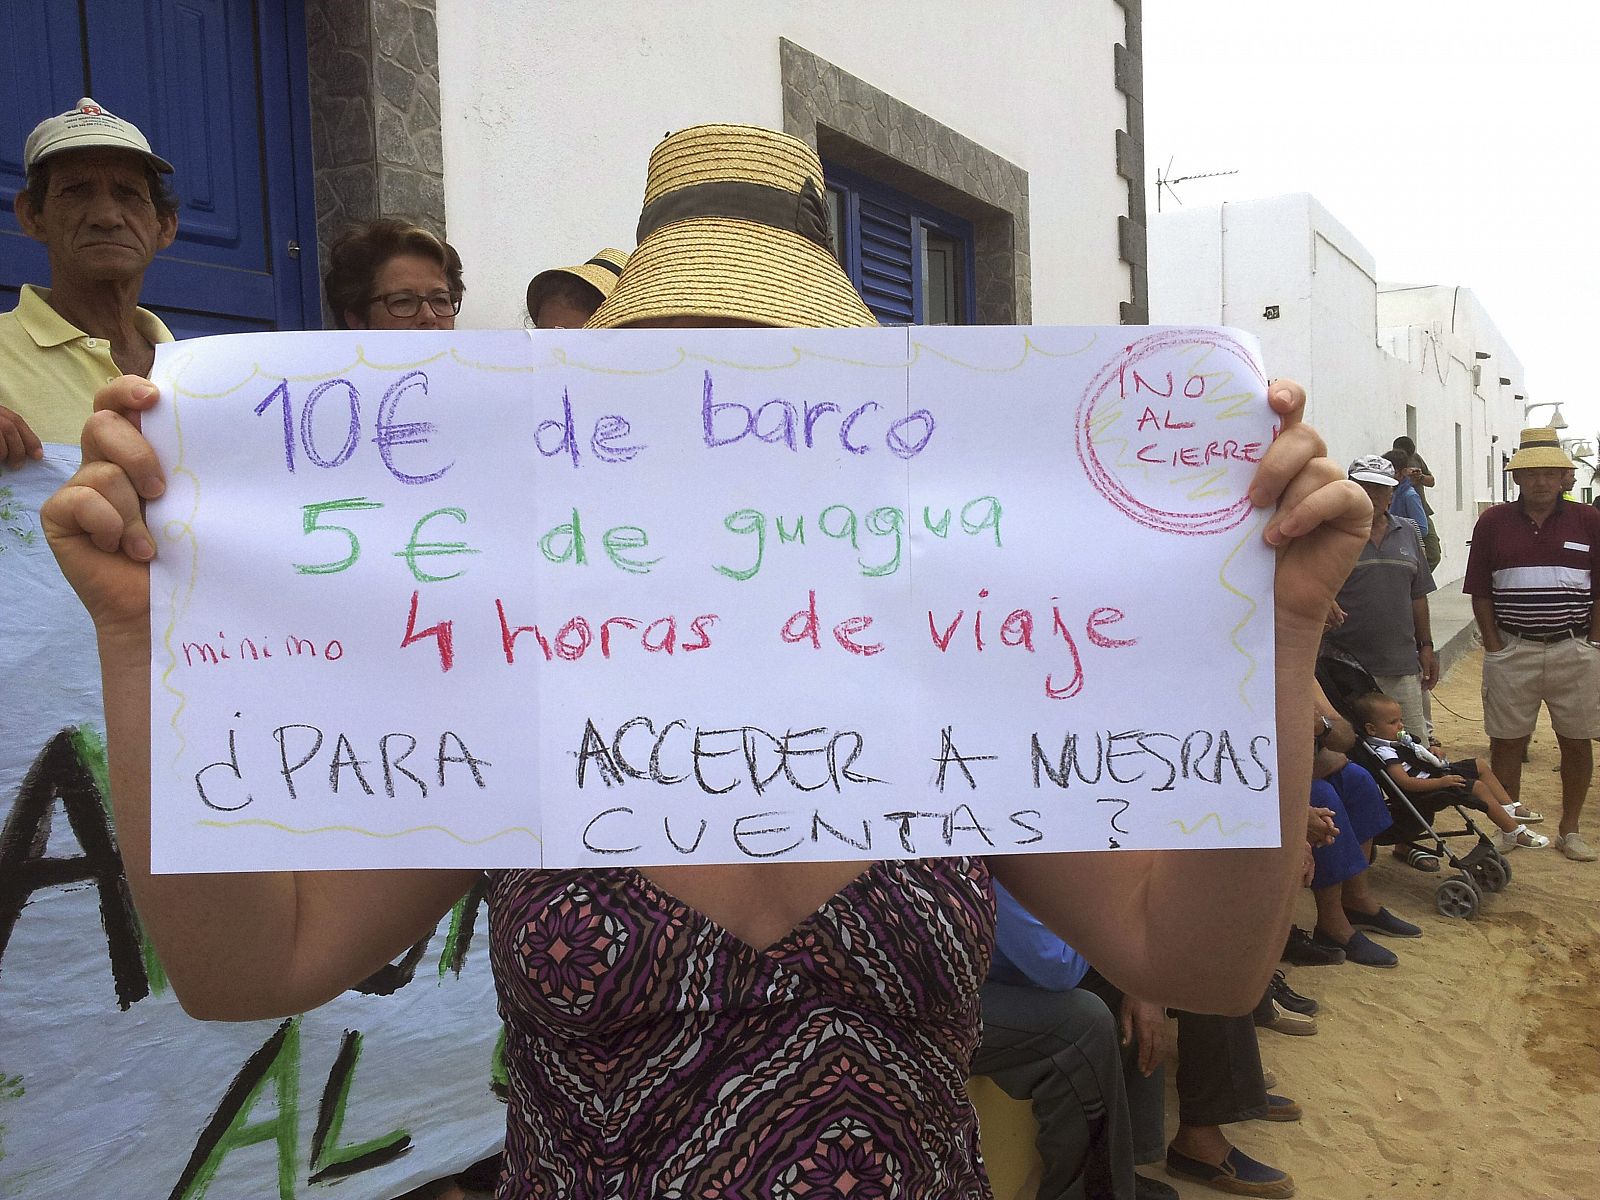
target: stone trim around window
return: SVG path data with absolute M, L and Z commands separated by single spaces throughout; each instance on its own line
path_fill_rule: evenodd
M 1031 278 L 1027 171 L 787 39 L 779 39 L 783 130 L 812 144 L 824 158 L 855 170 L 972 222 L 975 236 L 977 324 L 1025 324 L 1031 322 Z
M 327 273 L 326 247 L 349 226 L 383 216 L 407 218 L 444 237 L 445 209 L 435 0 L 306 0 L 306 12 L 315 199 L 321 275 Z

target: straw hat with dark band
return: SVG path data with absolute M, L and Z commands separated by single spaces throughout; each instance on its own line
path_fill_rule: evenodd
M 1576 465 L 1561 448 L 1557 430 L 1548 427 L 1523 428 L 1518 450 L 1511 457 L 1507 469 L 1513 472 L 1522 469 L 1550 468 L 1571 469 Z
M 834 258 L 820 162 L 814 150 L 796 138 L 759 127 L 717 124 L 693 127 L 666 137 L 651 155 L 636 249 L 608 299 L 587 323 L 592 328 L 612 328 L 647 319 L 720 317 L 782 327 L 862 327 L 877 323 Z
M 532 278 L 527 290 L 527 307 L 530 315 L 536 316 L 552 284 L 558 276 L 573 276 L 593 287 L 603 300 L 612 292 L 629 257 L 628 253 L 609 247 L 599 251 L 585 263 L 543 271 Z

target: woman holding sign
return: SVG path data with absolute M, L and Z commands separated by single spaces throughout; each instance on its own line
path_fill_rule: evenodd
M 1371 525 L 1368 501 L 1324 456 L 1320 437 L 1300 421 L 1305 395 L 1295 384 L 1273 383 L 1267 400 L 1283 425 L 1249 488 L 1256 507 L 1279 506 L 1264 535 L 1279 551 L 1276 580 L 1277 714 L 1282 847 L 1270 849 L 882 861 L 681 866 L 640 869 L 494 872 L 491 891 L 491 953 L 508 1033 L 511 1090 L 503 1196 L 792 1195 L 844 1191 L 847 1177 L 906 1196 L 987 1196 L 965 1084 L 995 921 L 991 875 L 1124 990 L 1196 1011 L 1245 1012 L 1257 1002 L 1281 946 L 1298 869 L 1310 772 L 1311 669 L 1324 615 Z M 186 1009 L 206 1019 L 248 1019 L 301 1011 L 332 998 L 422 937 L 473 883 L 475 871 L 420 871 L 151 876 L 149 869 L 149 562 L 154 552 L 140 504 L 164 491 L 163 469 L 138 431 L 139 414 L 159 400 L 148 381 L 126 377 L 104 388 L 84 435 L 84 467 L 42 512 L 51 545 L 98 626 L 118 831 L 136 901 Z M 708 125 L 669 136 L 652 154 L 638 248 L 591 327 L 866 326 L 875 323 L 832 256 L 820 163 L 808 145 L 766 129 Z

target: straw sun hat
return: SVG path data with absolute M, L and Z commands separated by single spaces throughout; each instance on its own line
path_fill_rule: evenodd
M 668 136 L 652 151 L 637 238 L 639 243 L 610 296 L 587 322 L 590 328 L 613 328 L 645 319 L 676 317 L 722 317 L 781 327 L 857 327 L 877 324 L 833 256 L 820 160 L 806 142 L 754 126 L 715 124 L 689 128 Z
M 1575 464 L 1560 446 L 1557 430 L 1549 427 L 1536 427 L 1522 429 L 1518 450 L 1511 457 L 1507 469 L 1511 471 L 1534 468 L 1550 468 L 1573 469 Z
M 625 251 L 608 247 L 598 251 L 583 264 L 550 269 L 535 275 L 528 285 L 526 301 L 529 314 L 536 316 L 551 286 L 558 276 L 572 276 L 593 287 L 603 300 L 612 292 L 629 257 Z

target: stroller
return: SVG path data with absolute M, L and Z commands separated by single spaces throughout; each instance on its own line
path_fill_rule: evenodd
M 1466 810 L 1483 808 L 1465 789 L 1437 793 L 1438 809 L 1429 803 L 1427 816 L 1389 775 L 1370 748 L 1360 738 L 1348 757 L 1373 775 L 1384 796 L 1394 824 L 1374 841 L 1432 855 L 1447 861 L 1454 873 L 1440 880 L 1434 892 L 1438 911 L 1448 917 L 1471 918 L 1478 914 L 1485 894 L 1501 892 L 1511 881 L 1512 867 L 1490 838 L 1477 828 Z M 1315 673 L 1317 682 L 1337 710 L 1358 729 L 1351 705 L 1358 696 L 1380 690 L 1371 674 L 1348 653 L 1325 646 L 1319 654 Z M 1451 809 L 1463 822 L 1460 828 L 1445 829 L 1431 824 L 1443 809 Z M 1473 845 L 1459 857 L 1450 850 L 1448 839 L 1473 838 Z

